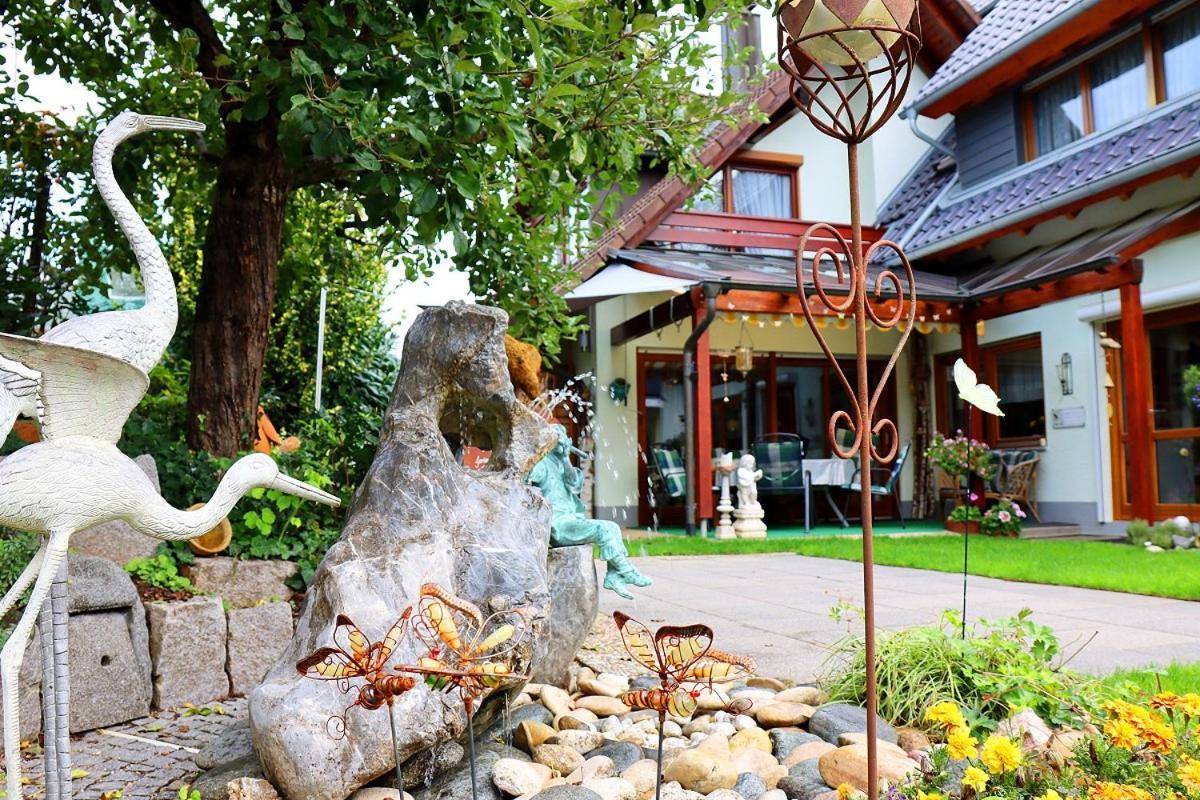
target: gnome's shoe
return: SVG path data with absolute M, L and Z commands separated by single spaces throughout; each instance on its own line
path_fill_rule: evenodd
M 604 588 L 612 591 L 624 599 L 633 600 L 634 596 L 627 589 L 628 582 L 623 577 L 620 572 L 610 567 L 607 572 L 603 582 Z
M 641 587 L 652 585 L 652 580 L 645 576 L 624 557 L 618 557 L 609 562 L 609 567 L 603 585 L 626 599 L 633 599 L 632 595 L 628 592 L 626 587 L 630 585 Z

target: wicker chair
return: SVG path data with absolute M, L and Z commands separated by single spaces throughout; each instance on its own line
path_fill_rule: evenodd
M 937 472 L 938 484 L 938 507 L 942 517 L 946 516 L 945 508 L 947 503 L 951 504 L 952 508 L 961 505 L 965 502 L 965 495 L 960 476 L 951 475 L 944 470 L 938 468 Z
M 1002 465 L 1002 474 L 999 478 L 999 489 L 995 491 L 988 491 L 985 496 L 988 500 L 1010 500 L 1028 508 L 1035 521 L 1041 522 L 1037 506 L 1036 493 L 1037 468 L 1040 461 L 1039 456 L 1029 456 L 1015 463 Z

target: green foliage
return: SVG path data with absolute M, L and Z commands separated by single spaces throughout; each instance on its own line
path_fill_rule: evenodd
M 177 800 L 202 800 L 201 793 L 197 790 L 191 789 L 190 785 L 186 784 L 179 789 Z
M 1183 388 L 1186 401 L 1192 404 L 1195 409 L 1200 410 L 1200 364 L 1193 364 L 1186 367 L 1183 372 Z
M 968 522 L 980 522 L 983 518 L 983 514 L 977 506 L 973 505 L 959 505 L 954 508 L 948 517 L 948 521 L 961 523 Z
M 583 252 L 636 185 L 647 160 L 690 180 L 701 179 L 695 148 L 715 122 L 731 119 L 733 95 L 698 84 L 712 49 L 703 33 L 741 19 L 742 4 L 724 0 L 643 0 L 635 4 L 582 0 L 514 4 L 509 0 L 451 0 L 431 9 L 427 4 L 358 0 L 335 4 L 235 0 L 189 5 L 178 14 L 162 15 L 152 3 L 129 11 L 110 3 L 85 2 L 66 13 L 39 0 L 18 0 L 0 8 L 0 17 L 37 71 L 55 71 L 95 92 L 104 117 L 128 106 L 149 113 L 196 117 L 207 123 L 204 163 L 184 144 L 178 151 L 158 143 L 153 153 L 155 184 L 176 190 L 183 183 L 212 186 L 212 162 L 253 156 L 244 150 L 247 140 L 286 153 L 291 187 L 338 185 L 361 204 L 352 229 L 377 232 L 413 278 L 447 257 L 470 275 L 473 293 L 510 311 L 514 332 L 553 356 L 579 325 L 555 289 L 563 279 L 561 254 Z M 156 226 L 195 230 L 185 248 L 196 248 L 196 211 Z M 27 91 L 19 74 L 6 89 L 10 102 Z M 100 236 L 123 261 L 127 251 L 104 230 Z M 165 169 L 188 175 L 182 182 L 165 176 Z M 107 224 L 89 203 L 87 218 Z
M 180 574 L 175 559 L 164 552 L 151 557 L 133 559 L 125 565 L 125 570 L 133 577 L 151 586 L 172 592 L 196 593 L 195 587 L 188 578 Z
M 1170 520 L 1160 522 L 1152 526 L 1145 519 L 1136 519 L 1127 525 L 1126 532 L 1127 541 L 1132 545 L 1143 546 L 1147 543 L 1169 550 L 1175 547 L 1173 536 L 1193 536 L 1190 531 Z
M 993 729 L 996 721 L 1020 709 L 1030 708 L 1052 725 L 1076 724 L 1082 712 L 1098 706 L 1099 696 L 1095 682 L 1058 667 L 1059 644 L 1050 628 L 1035 623 L 1028 609 L 1013 617 L 992 622 L 982 620 L 961 639 L 961 619 L 953 612 L 946 612 L 940 625 L 918 627 L 894 632 L 879 632 L 877 667 L 880 715 L 896 725 L 924 726 L 924 712 L 931 698 L 954 701 L 963 707 L 974 728 Z M 865 702 L 865 648 L 862 636 L 851 635 L 833 644 L 822 683 L 834 701 Z
M 985 535 L 1000 536 L 1017 536 L 1021 531 L 1026 514 L 1015 501 L 1001 499 L 984 513 L 981 523 L 981 530 Z
M 1145 697 L 1161 691 L 1173 692 L 1177 694 L 1200 693 L 1200 663 L 1192 662 L 1174 662 L 1165 667 L 1128 670 L 1119 670 L 1104 678 L 1105 685 L 1121 696 Z
M 41 537 L 34 533 L 14 531 L 0 528 L 0 592 L 6 591 L 14 584 L 21 573 L 30 562 L 40 546 Z M 28 589 L 25 594 L 9 614 L 10 619 L 24 608 L 28 597 Z M 9 629 L 8 620 L 0 620 L 0 640 L 6 639 Z
M 1126 536 L 1129 543 L 1136 545 L 1144 545 L 1145 541 L 1150 541 L 1153 527 L 1146 519 L 1137 518 L 1126 525 Z

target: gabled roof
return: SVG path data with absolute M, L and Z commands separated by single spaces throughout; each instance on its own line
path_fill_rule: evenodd
M 1065 50 L 1109 33 L 1118 25 L 1137 16 L 1155 4 L 1156 0 L 997 0 L 980 23 L 920 90 L 911 105 L 926 116 L 935 117 L 958 110 L 1025 78 L 1039 67 L 1059 59 Z
M 602 265 L 609 250 L 638 245 L 670 214 L 677 210 L 697 189 L 676 177 L 666 177 L 652 186 L 636 200 L 572 266 L 579 280 L 586 280 Z M 762 128 L 762 124 L 755 117 L 754 110 L 764 112 L 769 117 L 780 113 L 791 102 L 788 75 L 776 70 L 744 103 L 744 120 L 735 126 L 721 124 L 714 128 L 699 154 L 700 163 L 716 171 Z M 935 70 L 946 61 L 978 22 L 979 17 L 969 0 L 924 0 L 921 6 L 923 35 L 928 43 L 922 59 L 922 64 Z
M 882 212 L 879 224 L 887 226 L 887 238 L 903 242 L 912 260 L 949 252 L 997 237 L 1057 210 L 1094 203 L 1128 190 L 1136 181 L 1153 179 L 1200 165 L 1200 99 L 1187 103 L 1163 107 L 1146 118 L 1040 158 L 1005 175 L 968 190 L 947 187 L 958 175 L 939 173 L 932 167 L 942 154 L 933 152 Z

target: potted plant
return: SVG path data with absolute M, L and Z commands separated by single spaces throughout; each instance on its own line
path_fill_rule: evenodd
M 979 533 L 983 514 L 977 506 L 967 504 L 956 506 L 946 520 L 945 526 L 948 531 L 955 533 Z
M 1015 537 L 1019 534 L 1023 526 L 1023 520 L 1027 516 L 1016 502 L 1006 499 L 1002 499 L 984 513 L 980 525 L 981 530 L 985 535 Z

